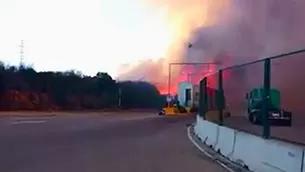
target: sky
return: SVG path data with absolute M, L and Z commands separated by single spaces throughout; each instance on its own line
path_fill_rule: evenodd
M 20 61 L 20 47 L 21 39 L 24 43 L 24 62 L 34 67 L 37 71 L 64 71 L 72 69 L 80 71 L 86 75 L 95 75 L 98 71 L 107 72 L 115 77 L 123 64 L 134 64 L 139 61 L 149 59 L 156 60 L 165 56 L 168 48 L 172 42 L 173 36 L 170 32 L 167 25 L 167 10 L 166 6 L 159 7 L 153 6 L 140 0 L 120 0 L 0 0 L 0 60 L 11 65 L 18 65 Z

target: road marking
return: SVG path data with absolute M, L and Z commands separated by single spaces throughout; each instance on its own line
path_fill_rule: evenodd
M 17 124 L 31 124 L 44 123 L 48 121 L 44 120 L 23 120 L 21 121 L 15 121 L 11 122 L 12 125 Z
M 189 139 L 196 147 L 198 149 L 208 157 L 214 160 L 224 168 L 230 172 L 235 172 L 235 171 L 220 161 L 218 160 L 202 148 L 200 146 L 192 137 L 190 132 L 190 128 L 192 126 L 187 127 L 187 134 Z
M 51 119 L 54 117 L 13 117 L 10 119 L 15 120 L 40 120 Z

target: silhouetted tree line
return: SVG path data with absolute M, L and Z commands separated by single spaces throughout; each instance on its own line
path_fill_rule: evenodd
M 75 110 L 121 108 L 127 109 L 132 108 L 160 108 L 165 103 L 165 99 L 159 92 L 155 86 L 149 83 L 137 81 L 137 82 L 128 81 L 124 82 L 117 82 L 108 74 L 103 72 L 99 72 L 94 76 L 86 76 L 79 72 L 73 70 L 65 72 L 36 72 L 33 68 L 24 66 L 7 66 L 0 62 L 0 110 Z

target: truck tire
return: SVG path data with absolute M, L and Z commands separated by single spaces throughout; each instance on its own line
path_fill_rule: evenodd
M 251 114 L 248 114 L 248 121 L 251 123 L 253 123 L 253 119 Z
M 253 119 L 253 114 L 249 113 L 248 116 L 248 120 L 251 124 L 255 124 L 254 117 Z
M 157 114 L 160 116 L 161 116 L 165 115 L 165 111 L 163 110 L 162 110 Z
M 259 125 L 259 117 L 258 119 L 257 115 L 251 115 L 252 117 L 252 123 L 257 125 L 258 123 Z
M 287 126 L 291 127 L 292 123 L 292 122 L 291 118 L 290 120 L 285 121 L 285 126 Z

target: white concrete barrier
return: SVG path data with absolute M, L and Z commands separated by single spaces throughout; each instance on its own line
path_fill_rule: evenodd
M 233 161 L 246 164 L 249 168 L 251 170 L 255 172 L 296 172 L 301 171 L 302 161 L 303 161 L 302 152 L 303 152 L 302 147 L 288 143 L 280 141 L 269 139 L 271 140 L 266 140 L 260 137 L 256 136 L 243 132 L 237 132 L 236 137 L 235 149 L 233 155 Z
M 215 150 L 219 149 L 222 154 L 227 157 L 231 160 L 237 163 L 248 166 L 251 171 L 258 172 L 305 172 L 304 147 L 290 143 L 272 139 L 267 140 L 260 137 L 245 132 L 241 132 L 233 129 L 222 126 L 219 126 L 213 123 L 203 120 L 200 116 L 197 120 L 195 127 L 195 132 L 200 139 L 208 145 L 212 145 Z
M 236 136 L 236 131 L 233 129 L 222 126 L 219 126 L 219 134 L 218 141 L 216 145 L 215 150 L 219 150 L 221 154 L 229 158 L 230 160 L 232 157 L 233 151 L 234 151 Z
M 304 148 L 302 153 L 303 157 L 303 161 L 302 164 L 303 162 L 302 167 L 302 172 L 305 172 L 305 150 Z
M 265 156 L 262 162 L 265 166 L 274 167 L 278 169 L 281 169 L 281 171 L 292 172 L 301 171 L 303 158 L 303 149 L 301 146 L 276 140 L 265 140 L 264 148 L 263 151 L 265 152 Z M 264 171 L 268 171 L 270 170 L 266 170 Z M 263 138 L 258 138 L 261 139 Z
M 205 131 L 203 131 L 207 129 L 207 125 L 206 127 L 204 120 L 198 115 L 197 114 L 196 124 L 194 128 L 195 135 L 196 134 L 199 138 L 200 139 L 202 140 L 200 141 L 205 141 L 205 140 L 207 136 L 205 136 Z
M 195 125 L 194 131 L 195 129 L 195 134 L 204 142 L 208 145 L 213 147 L 214 149 L 218 141 L 219 128 L 217 124 L 212 123 L 202 119 L 201 117 L 197 116 L 196 127 Z
M 264 154 L 263 150 L 264 146 L 263 142 L 265 142 L 261 139 L 258 139 L 256 136 L 252 135 L 242 132 L 236 132 L 236 139 L 234 147 L 233 155 L 232 156 L 232 160 L 240 164 L 247 165 L 250 169 L 254 171 L 258 169 L 253 169 L 253 167 L 255 167 L 259 166 L 260 161 Z

